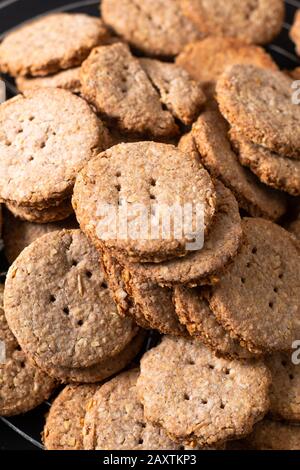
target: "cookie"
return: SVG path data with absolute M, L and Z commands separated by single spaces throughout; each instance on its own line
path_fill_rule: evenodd
M 176 286 L 174 290 L 174 300 L 177 314 L 182 324 L 185 325 L 190 335 L 198 339 L 210 347 L 219 355 L 232 358 L 248 359 L 254 356 L 246 348 L 242 347 L 236 339 L 232 339 L 230 335 L 217 320 L 210 308 L 202 290 L 199 288 L 189 288 L 182 286 Z
M 181 0 L 183 13 L 204 33 L 208 35 L 216 35 L 232 37 L 237 37 L 249 43 L 262 44 L 266 44 L 272 41 L 279 33 L 283 25 L 285 9 L 283 0 L 259 0 L 255 2 L 251 0 L 245 0 L 241 2 L 238 0 L 231 0 L 229 3 L 222 0 L 211 0 L 207 2 L 204 0 Z
M 105 148 L 108 137 L 106 129 L 84 100 L 65 90 L 49 88 L 35 90 L 28 92 L 24 96 L 20 95 L 0 105 L 0 150 L 1 154 L 0 169 L 0 200 L 14 206 L 20 206 L 23 217 L 28 212 L 37 210 L 41 211 L 47 208 L 55 207 L 70 197 L 77 174 L 90 158 Z
M 99 263 L 97 251 L 93 248 L 80 230 L 63 230 L 46 234 L 35 241 L 21 253 L 8 272 L 5 290 L 5 312 L 9 325 L 24 350 L 41 368 L 46 367 L 50 369 L 54 367 L 80 368 L 94 365 L 116 355 L 129 343 L 136 333 L 136 327 L 130 319 L 123 319 L 116 313 L 116 307 L 106 283 L 104 273 Z
M 217 201 L 217 212 L 210 231 L 206 238 L 202 249 L 188 254 L 184 257 L 159 263 L 130 263 L 128 269 L 136 276 L 143 279 L 149 280 L 156 284 L 171 287 L 178 284 L 183 284 L 193 287 L 197 285 L 204 285 L 216 282 L 219 274 L 235 256 L 237 254 L 242 238 L 241 218 L 240 217 L 237 203 L 231 192 L 223 186 L 221 182 L 216 181 Z M 118 258 L 125 266 L 128 265 L 128 259 L 119 256 Z
M 180 5 L 180 0 L 140 0 L 136 2 L 133 0 L 102 0 L 101 11 L 104 22 L 114 30 L 119 35 L 136 48 L 151 56 L 174 56 L 178 54 L 185 45 L 198 39 L 202 36 L 192 22 L 188 20 L 181 10 Z
M 49 397 L 56 385 L 56 382 L 46 374 L 31 364 L 18 344 L 15 338 L 10 330 L 5 318 L 3 307 L 3 285 L 0 285 L 0 335 L 1 351 L 4 354 L 3 361 L 1 356 L 0 367 L 0 416 L 10 416 L 24 413 L 36 407 Z
M 293 103 L 293 96 L 292 79 L 282 72 L 263 69 L 249 65 L 235 65 L 225 71 L 217 83 L 217 99 L 222 113 L 233 128 L 251 142 L 262 146 L 281 155 L 300 160 L 299 146 L 300 142 L 300 107 Z
M 29 90 L 40 88 L 50 88 L 48 87 L 60 88 L 68 90 L 74 93 L 80 93 L 81 86 L 80 79 L 80 67 L 76 67 L 60 71 L 55 74 L 49 76 L 43 77 L 24 77 L 20 76 L 16 78 L 16 84 L 19 91 L 23 93 Z
M 256 425 L 252 434 L 246 439 L 245 443 L 248 448 L 256 450 L 270 450 L 285 451 L 300 450 L 300 426 L 293 426 L 287 423 L 274 422 L 268 419 L 265 419 Z
M 178 445 L 173 442 L 162 429 L 149 423 L 144 419 L 143 408 L 137 397 L 136 382 L 139 374 L 139 370 L 133 370 L 120 375 L 103 385 L 95 394 L 89 404 L 88 408 L 84 421 L 83 435 L 84 449 L 87 450 L 174 450 L 178 449 Z
M 288 71 L 289 76 L 294 79 L 296 80 L 300 80 L 300 67 L 296 67 L 296 68 L 290 71 Z M 300 18 L 300 15 L 299 16 Z
M 33 206 L 26 206 L 9 203 L 6 204 L 7 209 L 17 218 L 30 223 L 45 224 L 53 222 L 58 222 L 64 220 L 74 213 L 72 207 L 70 198 L 66 198 L 61 202 L 57 204 L 51 205 L 41 209 L 37 208 L 33 208 Z
M 239 133 L 232 129 L 230 132 L 230 138 L 242 165 L 249 167 L 252 172 L 259 178 L 261 182 L 276 189 L 286 192 L 293 196 L 300 196 L 300 161 L 287 158 L 270 151 L 262 146 L 256 145 L 247 140 Z
M 295 43 L 296 49 L 297 54 L 300 55 L 300 8 L 296 13 L 294 19 L 292 27 L 290 31 L 290 36 L 293 42 Z
M 227 123 L 222 117 L 217 108 L 212 105 L 207 107 L 204 113 L 202 113 L 192 128 L 192 137 L 199 152 L 200 159 L 203 165 L 207 168 L 211 175 L 220 179 L 234 194 L 238 201 L 240 208 L 245 210 L 251 215 L 255 217 L 263 217 L 272 220 L 277 220 L 286 212 L 287 206 L 286 200 L 284 196 L 260 183 L 258 179 L 247 169 L 243 168 L 231 146 L 228 136 L 229 129 Z
M 254 424 L 263 417 L 269 406 L 268 392 L 270 383 L 270 374 L 266 367 L 260 362 L 250 362 L 217 358 L 212 351 L 198 341 L 164 337 L 160 345 L 146 353 L 141 360 L 141 372 L 137 382 L 138 395 L 144 406 L 144 412 L 146 419 L 154 424 L 162 426 L 173 439 L 185 444 L 193 443 L 200 446 L 213 445 L 247 434 L 251 431 Z
M 47 417 L 42 437 L 46 450 L 83 450 L 83 441 L 82 430 L 87 404 L 99 388 L 99 385 L 67 385 L 54 401 L 51 406 L 49 413 Z
M 201 108 L 206 101 L 206 97 L 199 82 L 194 81 L 184 69 L 172 63 L 168 63 L 150 59 L 142 58 L 140 63 L 153 84 L 155 88 L 159 90 L 162 102 L 175 118 L 179 119 L 184 125 L 191 125 L 199 114 Z
M 142 280 L 131 274 L 130 269 L 122 268 L 118 262 L 107 252 L 102 253 L 102 260 L 107 274 L 108 284 L 112 275 L 115 279 L 111 282 L 116 282 L 117 290 L 114 297 L 117 303 L 119 298 L 121 298 L 121 311 L 125 301 L 126 306 L 122 311 L 126 314 L 132 315 L 136 321 L 141 327 L 153 329 L 157 330 L 163 334 L 168 334 L 178 336 L 183 336 L 187 335 L 186 328 L 181 325 L 176 314 L 173 302 L 173 290 L 168 288 L 161 287 L 148 281 Z M 121 280 L 116 279 L 117 275 Z
M 82 88 L 82 94 L 97 110 L 106 120 L 124 132 L 159 137 L 171 137 L 178 134 L 178 129 L 173 117 L 169 111 L 164 109 L 160 100 L 160 95 L 152 85 L 144 70 L 137 59 L 132 56 L 127 45 L 121 43 L 117 43 L 112 45 L 95 48 L 81 67 L 80 77 Z
M 262 219 L 243 219 L 244 241 L 240 251 L 232 264 L 220 278 L 219 284 L 213 286 L 210 301 L 210 305 L 218 320 L 231 332 L 232 336 L 243 340 L 250 351 L 261 350 L 266 352 L 289 351 L 292 347 L 293 342 L 299 338 L 300 280 L 300 252 L 295 239 L 284 228 Z
M 299 364 L 293 363 L 293 359 L 292 352 L 285 354 L 274 354 L 266 358 L 265 362 L 272 374 L 272 383 L 270 391 L 270 412 L 273 417 L 277 419 L 293 422 L 300 422 L 300 404 L 299 393 L 300 375 Z
M 256 66 L 273 70 L 278 70 L 277 66 L 270 55 L 262 48 L 258 46 L 248 44 L 239 39 L 235 38 L 216 36 L 210 36 L 199 41 L 194 42 L 186 46 L 176 59 L 176 64 L 186 70 L 193 79 L 201 82 L 205 87 L 205 91 L 209 90 L 212 95 L 215 90 L 215 86 L 216 82 L 228 66 L 236 64 L 251 64 Z
M 84 14 L 55 13 L 41 17 L 30 22 L 8 34 L 4 39 L 0 46 L 0 68 L 1 72 L 10 74 L 13 76 L 43 76 L 58 72 L 63 69 L 67 69 L 79 65 L 88 55 L 92 48 L 102 43 L 108 37 L 108 31 L 101 20 Z
M 5 212 L 5 220 L 3 232 L 4 252 L 9 263 L 12 264 L 14 261 L 23 250 L 25 248 L 38 238 L 47 233 L 65 228 L 76 228 L 78 225 L 75 218 L 71 217 L 61 222 L 44 224 L 35 224 L 15 218 L 7 209 Z
M 85 383 L 89 384 L 99 382 L 104 380 L 123 370 L 125 368 L 133 361 L 140 352 L 145 343 L 146 335 L 145 331 L 141 329 L 125 347 L 124 349 L 114 356 L 94 365 L 87 367 L 72 368 L 60 367 L 54 367 L 48 368 L 43 366 L 43 368 L 47 374 L 54 378 L 61 383 L 79 383 L 83 384 Z
M 289 225 L 288 230 L 291 232 L 300 240 L 300 216 L 298 216 L 298 218 Z
M 192 236 L 196 238 L 209 229 L 214 217 L 216 205 L 216 195 L 214 185 L 208 173 L 191 154 L 184 154 L 174 146 L 152 142 L 139 142 L 118 145 L 104 152 L 90 162 L 77 177 L 72 202 L 80 226 L 91 238 L 96 246 L 101 249 L 103 247 L 121 252 L 130 260 L 143 262 L 164 260 L 172 257 L 185 255 L 189 249 L 192 234 L 183 229 L 181 234 L 173 230 L 166 231 L 163 224 L 168 216 L 172 224 L 176 222 L 169 212 L 175 201 L 181 208 L 190 203 L 194 232 Z M 114 231 L 109 231 L 101 213 L 102 207 L 106 208 L 109 203 L 111 211 L 119 211 L 120 205 L 131 204 L 128 214 L 127 234 L 121 225 Z M 141 228 L 141 217 L 137 216 L 141 208 L 148 219 L 152 215 L 152 225 L 156 233 L 153 237 L 153 229 L 148 230 L 144 222 Z M 197 205 L 203 207 L 204 224 L 196 224 Z

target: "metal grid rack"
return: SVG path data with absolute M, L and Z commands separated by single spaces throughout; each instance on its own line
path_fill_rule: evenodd
M 85 0 L 79 1 L 55 0 L 45 0 L 42 2 L 38 2 L 30 0 L 0 0 L 0 40 L 10 30 L 35 17 L 58 11 L 82 12 L 97 16 L 99 13 L 99 0 Z M 24 415 L 10 418 L 0 417 L 0 448 L 21 449 L 43 449 L 40 438 L 40 434 L 43 428 L 44 421 L 44 417 L 50 406 L 51 402 L 46 402 L 31 412 Z M 289 38 L 289 33 L 295 12 L 300 6 L 300 0 L 285 0 L 287 13 L 282 32 L 275 42 L 267 47 L 268 52 L 272 55 L 276 62 L 284 69 L 292 69 L 300 65 L 300 61 L 295 54 L 293 45 Z M 8 97 L 14 96 L 17 92 L 13 82 L 8 77 L 4 77 L 7 87 L 8 93 Z M 0 277 L 4 278 L 7 266 L 3 256 L 0 255 Z

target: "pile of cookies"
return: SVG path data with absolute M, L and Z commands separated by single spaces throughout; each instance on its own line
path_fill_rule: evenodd
M 284 15 L 283 0 L 246 1 L 156 0 L 102 0 L 101 19 L 82 14 L 55 13 L 38 19 L 8 34 L 0 45 L 0 70 L 14 77 L 20 94 L 0 105 L 0 200 L 2 204 L 4 252 L 10 267 L 0 293 L 1 344 L 0 385 L 0 415 L 7 416 L 28 412 L 55 393 L 42 435 L 45 448 L 53 450 L 145 450 L 300 449 L 299 371 L 297 350 L 300 338 L 300 231 L 299 227 L 300 165 L 300 111 L 292 99 L 295 71 L 283 72 L 263 48 L 281 31 Z M 191 228 L 177 231 L 169 207 L 190 207 Z M 298 15 L 291 34 L 296 43 L 300 35 Z M 125 207 L 128 214 L 126 230 L 118 223 Z M 169 218 L 171 230 L 167 234 L 161 225 Z M 142 206 L 147 216 L 141 219 L 137 210 Z

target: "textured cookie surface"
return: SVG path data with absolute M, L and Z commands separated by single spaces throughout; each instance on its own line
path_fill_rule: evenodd
M 19 91 L 24 92 L 37 88 L 46 88 L 50 87 L 66 89 L 74 93 L 79 93 L 81 88 L 80 79 L 80 67 L 75 67 L 70 69 L 64 70 L 52 75 L 45 77 L 20 77 L 22 76 L 16 78 L 16 83 Z
M 192 136 L 199 152 L 201 161 L 211 174 L 216 177 L 221 179 L 224 184 L 231 189 L 238 201 L 240 207 L 245 210 L 254 217 L 264 217 L 272 220 L 276 220 L 284 214 L 286 210 L 286 202 L 285 197 L 261 184 L 257 178 L 247 169 L 243 168 L 231 146 L 228 137 L 228 127 L 226 122 L 222 117 L 217 108 L 212 107 L 208 107 L 206 111 L 202 113 L 194 125 L 192 131 Z
M 213 224 L 209 233 L 205 238 L 204 245 L 202 249 L 189 254 L 184 257 L 159 263 L 130 263 L 130 269 L 132 273 L 144 279 L 148 279 L 154 283 L 164 286 L 171 286 L 175 284 L 184 284 L 192 286 L 214 282 L 219 273 L 236 254 L 239 248 L 242 237 L 241 219 L 239 214 L 237 202 L 231 192 L 223 186 L 221 182 L 216 182 L 217 198 L 217 212 Z M 128 260 L 122 257 L 120 262 L 128 263 Z
M 263 417 L 268 408 L 268 390 L 270 382 L 270 376 L 267 369 L 263 364 L 233 360 L 220 359 L 216 357 L 212 351 L 197 341 L 164 337 L 160 345 L 146 353 L 141 361 L 141 373 L 137 383 L 138 393 L 144 406 L 144 411 L 146 419 L 163 427 L 173 438 L 185 443 L 194 443 L 200 446 L 216 444 L 235 437 L 245 435 L 251 431 L 254 424 Z
M 168 216 L 170 207 L 176 202 L 181 208 L 186 204 L 190 204 L 195 238 L 203 231 L 203 224 L 196 224 L 197 220 L 196 216 L 197 206 L 203 205 L 204 223 L 204 229 L 208 229 L 212 222 L 216 206 L 216 195 L 214 185 L 208 174 L 193 155 L 181 153 L 175 146 L 150 142 L 140 142 L 138 143 L 120 144 L 108 150 L 92 160 L 79 175 L 76 181 L 73 198 L 73 206 L 78 220 L 82 229 L 88 233 L 97 245 L 115 249 L 124 253 L 133 260 L 150 261 L 156 261 L 178 255 L 184 255 L 188 251 L 191 240 L 184 229 L 178 236 L 175 230 L 165 232 L 161 222 Z M 120 206 L 127 203 L 131 205 L 128 215 L 127 233 L 109 233 L 106 225 L 101 223 L 101 206 L 110 204 L 114 212 L 118 211 Z M 152 220 L 156 231 L 154 238 L 153 231 L 148 230 L 147 225 L 140 226 L 141 220 L 139 213 L 141 204 L 148 221 L 154 209 L 159 214 L 160 220 Z M 171 223 L 174 218 L 170 217 Z
M 88 160 L 98 151 L 104 150 L 107 136 L 106 130 L 84 100 L 65 90 L 54 89 L 34 90 L 23 96 L 19 95 L 4 103 L 0 107 L 0 149 L 1 153 L 0 172 L 0 198 L 5 201 L 20 204 L 46 207 L 53 204 L 53 200 L 64 198 L 70 194 L 77 174 Z
M 0 68 L 2 72 L 9 73 L 14 76 L 21 75 L 42 76 L 57 72 L 62 69 L 66 69 L 79 65 L 87 56 L 92 48 L 101 43 L 107 36 L 107 30 L 103 23 L 100 19 L 83 14 L 76 14 L 58 13 L 45 16 L 33 21 L 8 34 L 0 46 Z
M 99 385 L 70 385 L 65 387 L 55 400 L 51 406 L 50 411 L 47 417 L 43 433 L 43 438 L 44 444 L 47 450 L 83 450 L 83 438 L 82 431 L 87 404 L 99 388 Z
M 294 20 L 293 25 L 290 32 L 290 36 L 296 46 L 296 49 L 299 56 L 300 54 L 300 11 L 299 9 L 296 13 Z
M 248 359 L 254 356 L 246 348 L 242 347 L 236 339 L 231 338 L 230 334 L 224 328 L 217 320 L 215 316 L 211 310 L 202 290 L 198 288 L 191 289 L 181 286 L 177 286 L 174 290 L 174 300 L 176 308 L 176 312 L 183 325 L 185 325 L 190 335 L 202 341 L 213 349 L 217 353 L 223 356 L 227 357 Z
M 66 198 L 59 202 L 55 201 L 55 205 L 48 205 L 44 208 L 40 207 L 36 208 L 35 206 L 27 206 L 9 203 L 6 204 L 7 209 L 17 218 L 27 222 L 39 224 L 44 224 L 62 221 L 69 217 L 73 212 L 70 198 Z
M 232 0 L 225 2 L 222 0 L 182 0 L 181 2 L 183 11 L 199 28 L 202 32 L 211 35 L 216 35 L 233 37 L 237 37 L 251 43 L 264 44 L 270 42 L 279 33 L 283 23 L 284 17 L 284 4 L 283 0 L 260 0 L 256 1 L 250 0 L 245 0 L 241 2 L 238 0 Z
M 87 450 L 152 450 L 174 450 L 179 448 L 167 435 L 162 429 L 145 421 L 144 417 L 143 408 L 137 397 L 136 384 L 139 373 L 136 369 L 116 377 L 112 380 L 101 387 L 94 396 L 89 405 L 84 422 L 84 448 Z
M 200 110 L 206 99 L 199 82 L 193 80 L 184 69 L 172 63 L 167 63 L 156 60 L 141 58 L 140 62 L 146 73 L 155 87 L 159 89 L 161 100 L 172 114 L 186 125 L 191 125 L 199 114 Z
M 252 434 L 246 439 L 245 443 L 248 448 L 256 450 L 276 450 L 280 451 L 295 450 L 300 450 L 300 427 L 291 425 L 287 423 L 282 423 L 265 419 L 256 425 Z
M 104 21 L 132 45 L 150 55 L 163 56 L 172 56 L 177 55 L 186 44 L 200 38 L 202 36 L 193 23 L 188 20 L 182 13 L 180 7 L 180 0 L 104 0 L 101 8 Z
M 6 321 L 3 308 L 3 285 L 0 285 L 0 341 L 3 346 L 3 363 L 1 356 L 0 367 L 0 416 L 6 416 L 15 415 L 26 412 L 36 407 L 46 399 L 48 399 L 55 386 L 55 381 L 46 374 L 38 369 L 30 363 L 11 332 Z
M 261 146 L 253 144 L 245 139 L 243 136 L 232 129 L 230 134 L 230 138 L 237 152 L 238 157 L 242 165 L 248 166 L 255 175 L 265 184 L 272 187 L 286 192 L 294 196 L 300 196 L 300 161 L 287 158 L 279 155 Z
M 84 235 L 78 230 L 63 230 L 44 235 L 24 250 L 11 267 L 6 281 L 5 300 L 5 311 L 10 326 L 24 350 L 39 364 L 49 367 L 85 367 L 98 363 L 115 355 L 123 349 L 135 335 L 136 329 L 130 319 L 121 319 L 116 311 L 116 307 L 106 283 L 103 271 L 99 263 L 97 251 L 91 246 Z
M 293 96 L 292 79 L 282 72 L 263 69 L 248 65 L 235 65 L 225 71 L 217 83 L 217 98 L 222 113 L 232 126 L 246 138 L 252 142 L 263 146 L 280 154 L 300 160 L 300 107 L 293 103 Z
M 291 349 L 293 342 L 299 338 L 300 276 L 299 250 L 293 237 L 284 229 L 268 221 L 261 219 L 243 219 L 244 242 L 240 251 L 233 263 L 221 277 L 219 285 L 214 286 L 210 305 L 217 317 L 236 337 L 244 340 L 250 350 L 261 349 L 267 351 L 287 351 Z
M 159 137 L 172 136 L 178 134 L 178 129 L 170 112 L 163 109 L 159 94 L 154 88 L 138 60 L 132 56 L 127 45 L 119 43 L 94 49 L 81 68 L 82 95 L 94 105 L 100 114 L 110 121 L 116 123 L 117 127 L 124 131 L 139 134 L 149 134 Z

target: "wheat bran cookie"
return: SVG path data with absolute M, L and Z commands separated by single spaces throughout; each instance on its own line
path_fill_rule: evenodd
M 178 134 L 178 129 L 170 112 L 164 109 L 160 100 L 160 96 L 152 84 L 138 60 L 132 56 L 127 45 L 121 43 L 117 43 L 112 45 L 95 48 L 81 67 L 80 77 L 83 95 L 97 110 L 107 120 L 114 123 L 122 131 L 135 134 L 150 135 L 157 137 L 171 137 Z
M 49 413 L 47 417 L 42 436 L 44 445 L 47 450 L 83 450 L 83 440 L 82 431 L 87 404 L 99 388 L 99 385 L 68 385 L 60 393 L 51 405 Z
M 56 385 L 56 382 L 46 374 L 31 364 L 19 346 L 6 321 L 3 308 L 3 296 L 4 286 L 0 284 L 0 342 L 4 347 L 4 361 L 2 364 L 2 356 L 0 363 L 0 416 L 6 416 L 17 415 L 28 411 L 36 407 L 49 397 Z
M 293 236 L 281 227 L 263 219 L 243 219 L 244 241 L 240 251 L 232 264 L 221 277 L 218 285 L 213 286 L 210 301 L 210 306 L 217 318 L 225 328 L 229 330 L 233 336 L 244 341 L 250 351 L 261 350 L 266 352 L 289 351 L 292 347 L 293 342 L 299 338 L 300 330 L 299 318 L 300 300 L 300 251 Z
M 261 450 L 270 450 L 285 451 L 300 450 L 300 427 L 291 425 L 287 423 L 283 423 L 272 421 L 268 419 L 264 419 L 254 427 L 254 431 L 244 442 L 248 449 Z
M 162 429 L 147 422 L 144 418 L 143 408 L 137 397 L 136 384 L 139 373 L 136 369 L 120 375 L 100 387 L 93 397 L 88 406 L 84 421 L 83 436 L 84 450 L 174 450 L 178 449 L 178 445 L 173 442 Z
M 288 71 L 289 76 L 295 80 L 300 80 L 300 67 L 296 67 L 295 69 Z M 300 18 L 300 15 L 299 16 Z
M 295 43 L 296 49 L 297 54 L 300 55 L 300 8 L 296 13 L 294 19 L 294 21 L 292 27 L 290 31 L 290 36 L 293 42 Z
M 179 119 L 184 125 L 191 125 L 199 114 L 201 108 L 206 101 L 206 97 L 200 84 L 192 79 L 184 69 L 172 63 L 168 63 L 146 58 L 141 58 L 140 63 L 143 68 L 156 89 L 158 89 L 163 103 L 175 118 Z
M 222 0 L 212 0 L 208 1 L 202 0 L 181 0 L 182 9 L 184 14 L 204 33 L 208 35 L 215 35 L 233 37 L 239 38 L 249 43 L 264 44 L 271 42 L 273 38 L 277 36 L 282 27 L 284 19 L 285 9 L 283 0 L 259 0 L 254 2 L 251 0 L 245 0 L 241 2 L 238 0 L 232 0 L 225 2 Z
M 202 289 L 196 288 L 189 288 L 182 286 L 176 286 L 174 290 L 174 301 L 177 314 L 181 323 L 185 325 L 191 336 L 203 341 L 206 345 L 210 347 L 219 355 L 226 357 L 245 359 L 253 358 L 253 355 L 235 339 L 231 338 L 230 334 L 223 327 L 217 320 L 210 308 Z
M 6 205 L 7 209 L 17 218 L 30 223 L 45 224 L 53 222 L 58 222 L 64 220 L 74 213 L 73 210 L 70 198 L 66 198 L 61 202 L 54 205 L 50 205 L 44 208 L 35 208 L 32 206 L 25 206 L 8 203 Z
M 270 414 L 276 419 L 294 422 L 300 422 L 300 400 L 299 396 L 300 392 L 300 370 L 299 365 L 293 363 L 293 352 L 284 354 L 274 354 L 266 358 L 265 362 L 272 374 L 272 384 L 270 390 Z
M 145 342 L 146 336 L 145 330 L 140 330 L 134 337 L 125 347 L 124 349 L 114 356 L 94 365 L 88 367 L 76 368 L 56 367 L 48 368 L 43 366 L 43 368 L 47 374 L 62 383 L 85 383 L 89 384 L 102 381 L 112 376 L 126 368 L 136 357 L 140 352 Z
M 186 70 L 193 79 L 199 81 L 205 86 L 205 91 L 209 90 L 212 95 L 215 90 L 215 86 L 216 82 L 228 66 L 235 64 L 251 64 L 256 66 L 273 70 L 278 70 L 277 66 L 270 55 L 261 47 L 249 44 L 239 39 L 235 38 L 216 36 L 210 36 L 202 40 L 197 41 L 186 46 L 176 59 L 176 64 Z
M 241 220 L 236 200 L 230 191 L 223 186 L 221 182 L 216 181 L 217 201 L 217 212 L 211 230 L 205 239 L 204 246 L 201 250 L 196 251 L 189 254 L 184 257 L 159 263 L 130 263 L 128 269 L 135 275 L 143 279 L 149 280 L 158 285 L 171 287 L 178 284 L 183 284 L 191 287 L 213 283 L 217 281 L 221 270 L 235 257 L 241 244 L 242 236 Z M 128 259 L 118 256 L 119 261 L 126 266 L 128 265 Z
M 67 69 L 79 65 L 88 55 L 91 49 L 105 41 L 108 35 L 107 29 L 100 19 L 83 14 L 55 13 L 34 20 L 24 25 L 10 33 L 6 36 L 0 46 L 0 70 L 4 73 L 8 73 L 13 76 L 43 76 L 58 72 L 63 69 Z
M 201 162 L 208 170 L 212 176 L 220 178 L 225 185 L 233 192 L 241 208 L 245 210 L 251 215 L 255 217 L 263 217 L 272 220 L 277 220 L 286 212 L 287 204 L 285 196 L 280 193 L 275 191 L 260 183 L 258 179 L 247 169 L 243 168 L 231 146 L 228 136 L 229 129 L 227 124 L 216 107 L 213 105 L 207 108 L 200 116 L 192 128 L 192 135 L 199 153 Z
M 78 175 L 73 196 L 73 206 L 81 228 L 89 235 L 97 247 L 102 248 L 113 249 L 122 253 L 131 261 L 161 261 L 171 257 L 186 255 L 191 238 L 190 234 L 184 233 L 178 236 L 173 230 L 165 234 L 161 231 L 163 221 L 169 209 L 175 202 L 182 207 L 186 204 L 191 204 L 193 222 L 195 222 L 197 205 L 203 204 L 204 216 L 204 230 L 207 231 L 212 223 L 216 207 L 216 194 L 214 185 L 209 175 L 192 155 L 182 153 L 175 146 L 151 142 L 140 142 L 116 145 L 89 162 L 83 171 Z M 128 217 L 129 225 L 126 237 L 118 233 L 109 234 L 99 214 L 99 205 L 110 204 L 114 210 L 118 211 L 121 203 L 142 205 L 148 217 L 154 210 L 159 211 L 159 220 L 155 224 L 159 231 L 154 238 L 148 229 L 141 234 L 141 218 L 135 213 L 135 219 Z M 194 237 L 200 236 L 203 229 L 194 223 Z
M 52 88 L 35 90 L 28 92 L 24 96 L 20 95 L 0 105 L 0 151 L 1 155 L 0 164 L 0 200 L 14 206 L 21 206 L 23 212 L 41 210 L 57 206 L 71 196 L 76 175 L 92 156 L 106 148 L 108 137 L 107 131 L 85 101 L 66 90 Z
M 116 355 L 128 344 L 137 332 L 136 327 L 130 319 L 123 319 L 116 313 L 116 307 L 106 283 L 104 272 L 99 263 L 98 254 L 80 230 L 63 230 L 47 234 L 35 241 L 21 253 L 8 272 L 5 291 L 5 312 L 9 325 L 26 353 L 42 368 L 62 367 L 79 368 L 91 366 Z
M 292 96 L 294 92 L 292 86 L 293 80 L 282 72 L 263 69 L 249 65 L 235 65 L 225 71 L 218 81 L 217 86 L 217 98 L 221 112 L 233 128 L 247 139 L 256 144 L 261 145 L 281 155 L 300 160 L 300 153 L 299 149 L 300 143 L 300 107 L 293 103 Z
M 23 93 L 29 90 L 40 88 L 60 88 L 68 90 L 74 93 L 80 93 L 81 88 L 80 77 L 80 67 L 75 67 L 69 69 L 60 71 L 55 74 L 44 77 L 24 77 L 20 76 L 16 78 L 16 84 L 19 91 Z
M 47 233 L 65 228 L 69 229 L 78 227 L 75 217 L 70 217 L 61 222 L 44 224 L 34 224 L 26 221 L 22 221 L 14 216 L 7 209 L 5 212 L 3 233 L 4 251 L 6 258 L 11 265 L 13 262 L 23 250 L 25 248 L 38 238 Z
M 250 168 L 250 169 L 259 179 L 263 183 L 274 188 L 288 193 L 293 196 L 300 196 L 300 161 L 287 158 L 270 151 L 262 146 L 256 145 L 247 140 L 239 133 L 232 129 L 230 130 L 230 139 L 236 151 L 238 157 L 241 164 Z
M 201 446 L 221 444 L 227 440 L 243 436 L 251 432 L 253 425 L 265 415 L 269 405 L 268 393 L 270 382 L 270 374 L 267 368 L 261 362 L 250 362 L 217 358 L 211 350 L 198 341 L 168 337 L 164 337 L 160 345 L 146 353 L 141 360 L 141 372 L 137 382 L 138 395 L 144 406 L 145 418 L 154 424 L 162 426 L 173 439 L 185 444 L 195 444 Z
M 178 54 L 185 45 L 198 39 L 203 36 L 188 18 L 183 14 L 180 7 L 180 0 L 113 0 L 103 0 L 101 8 L 102 15 L 104 22 L 129 43 L 136 48 L 151 56 L 174 56 Z

